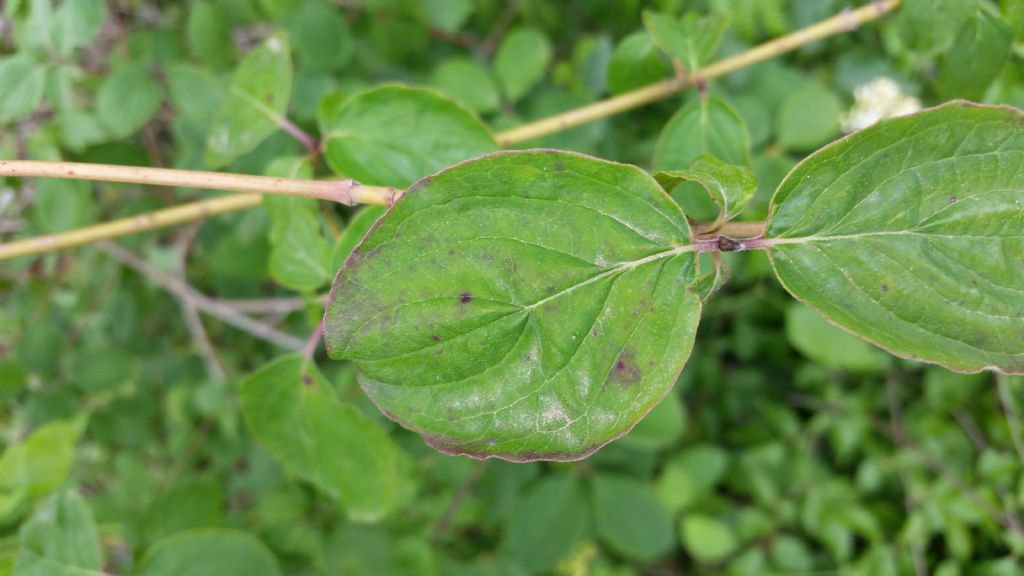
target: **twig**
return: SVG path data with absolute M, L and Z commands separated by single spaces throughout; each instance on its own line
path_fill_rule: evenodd
M 102 241 L 97 247 L 118 262 L 132 269 L 153 283 L 179 298 L 190 300 L 198 310 L 216 318 L 254 337 L 291 351 L 302 351 L 305 343 L 300 339 L 277 330 L 211 298 L 200 293 L 182 281 L 151 265 L 131 252 L 112 242 Z
M 465 500 L 474 486 L 481 478 L 486 468 L 487 461 L 477 461 L 474 466 L 461 483 L 449 504 L 435 525 L 429 540 L 431 545 L 436 545 L 447 531 L 454 516 Z
M 324 332 L 324 321 L 321 320 L 310 337 L 307 341 L 303 349 L 303 359 L 301 372 L 306 375 L 306 370 L 310 362 L 312 362 L 315 356 L 316 351 Z
M 309 300 L 299 297 L 283 297 L 279 298 L 226 299 L 219 300 L 219 302 L 240 312 L 248 314 L 287 314 L 305 309 Z M 326 302 L 327 294 L 317 296 L 316 301 L 320 303 Z
M 223 383 L 227 381 L 227 374 L 214 348 L 193 300 L 188 298 L 178 298 L 186 324 L 193 342 L 203 358 L 210 377 L 217 383 Z M 188 250 L 202 222 L 197 222 L 185 228 L 176 243 L 178 250 L 178 267 L 177 278 L 187 286 L 186 265 Z
M 1002 374 L 996 374 L 997 386 L 997 391 L 1000 405 L 1009 428 L 1013 445 L 1021 462 L 1024 463 L 1024 442 L 1022 439 L 1021 430 L 1015 403 L 1010 387 L 1009 376 Z
M 480 44 L 479 49 L 484 54 L 491 54 L 495 52 L 513 22 L 518 9 L 518 3 L 511 3 L 492 28 L 486 39 Z

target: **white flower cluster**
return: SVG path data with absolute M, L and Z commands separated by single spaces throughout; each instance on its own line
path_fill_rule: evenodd
M 841 117 L 840 121 L 844 132 L 849 133 L 866 128 L 883 119 L 909 114 L 922 110 L 921 102 L 915 97 L 904 93 L 899 85 L 888 77 L 878 77 L 858 87 L 854 93 L 855 101 L 850 111 Z

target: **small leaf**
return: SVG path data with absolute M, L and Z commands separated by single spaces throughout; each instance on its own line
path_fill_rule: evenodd
M 457 32 L 465 23 L 476 7 L 474 0 L 423 0 L 423 6 L 424 12 L 430 24 L 446 32 L 451 33 Z
M 615 47 L 608 66 L 607 83 L 612 94 L 618 94 L 656 82 L 668 76 L 671 70 L 664 58 L 659 52 L 650 35 L 645 32 L 639 31 L 626 37 Z
M 236 158 L 253 150 L 283 124 L 291 94 L 292 80 L 292 67 L 288 39 L 282 34 L 276 34 L 267 39 L 262 45 L 248 54 L 233 75 L 229 89 L 209 131 L 205 157 L 207 163 L 213 167 L 220 167 L 228 164 Z
M 141 561 L 138 575 L 143 576 L 205 576 L 215 574 L 219 576 L 279 576 L 280 572 L 275 558 L 262 542 L 245 532 L 223 529 L 203 529 L 187 531 L 162 539 L 146 552 Z
M 1011 43 L 1011 31 L 999 18 L 984 8 L 979 8 L 974 16 L 963 25 L 952 48 L 946 53 L 940 65 L 935 84 L 938 95 L 945 100 L 954 98 L 981 99 L 987 89 L 1002 71 L 1010 55 Z
M 450 453 L 517 460 L 581 458 L 626 432 L 670 390 L 689 353 L 702 304 L 690 287 L 696 276 L 696 261 L 685 216 L 650 176 L 637 168 L 563 152 L 527 151 L 490 155 L 435 174 L 409 190 L 376 225 L 337 276 L 326 316 L 325 340 L 331 357 L 355 360 L 365 392 L 391 417 L 422 434 L 431 445 Z
M 956 371 L 973 372 L 988 369 L 1024 374 L 1024 341 L 1022 299 L 1024 292 L 1024 171 L 1016 169 L 1024 159 L 1024 118 L 1018 109 L 955 102 L 914 115 L 885 121 L 811 155 L 789 174 L 774 196 L 766 230 L 771 261 L 780 280 L 793 295 L 817 309 L 836 324 L 900 356 L 936 363 Z
M 948 50 L 952 44 L 962 24 L 969 19 L 972 11 L 977 5 L 976 0 L 904 0 L 896 20 L 899 41 L 904 46 L 925 56 L 933 56 Z
M 58 487 L 66 480 L 74 461 L 74 448 L 85 425 L 84 419 L 53 421 L 38 428 L 24 442 L 9 447 L 0 459 L 0 491 L 15 494 L 23 494 L 30 497 L 43 495 Z
M 476 62 L 470 59 L 461 57 L 449 59 L 441 63 L 434 71 L 432 75 L 432 82 L 439 90 L 468 107 L 480 113 L 490 112 L 496 110 L 500 104 L 500 98 L 497 87 L 486 69 Z
M 635 561 L 650 562 L 666 554 L 672 549 L 675 540 L 672 515 L 655 497 L 646 484 L 629 478 L 609 475 L 598 475 L 593 482 L 593 501 L 594 521 L 599 536 L 611 549 Z
M 20 54 L 0 62 L 0 125 L 22 120 L 26 118 L 36 110 L 42 99 L 45 87 L 45 67 L 38 64 L 28 54 Z
M 544 76 L 552 57 L 553 50 L 547 37 L 541 31 L 531 28 L 517 28 L 508 33 L 503 40 L 495 56 L 493 65 L 496 76 L 504 94 L 509 101 L 515 102 L 527 94 Z
M 115 137 L 125 137 L 137 131 L 147 123 L 157 111 L 163 98 L 163 90 L 146 65 L 138 62 L 131 62 L 115 70 L 105 81 L 99 89 L 96 105 L 98 118 L 105 128 Z
M 692 72 L 698 69 L 715 55 L 727 22 L 721 15 L 713 14 L 702 18 L 697 13 L 689 13 L 681 19 L 645 9 L 643 13 L 643 24 L 659 48 L 668 54 L 671 58 L 684 66 L 686 71 Z
M 521 499 L 509 515 L 504 527 L 505 537 L 499 552 L 502 556 L 513 560 L 528 573 L 545 573 L 570 554 L 576 544 L 584 535 L 587 525 L 587 508 L 583 493 L 577 479 L 567 475 L 558 475 L 545 478 L 533 486 Z
M 786 334 L 790 342 L 796 349 L 816 363 L 832 368 L 862 373 L 876 373 L 885 371 L 891 364 L 891 358 L 886 354 L 853 335 L 831 324 L 807 306 L 796 303 L 789 307 L 786 314 Z
M 186 26 L 186 31 L 191 53 L 200 60 L 217 68 L 226 67 L 234 57 L 234 50 L 229 19 L 225 11 L 231 9 L 221 3 L 208 0 L 200 0 L 190 4 Z
M 393 86 L 385 86 L 360 93 L 347 100 L 337 113 L 322 128 L 325 138 L 325 158 L 336 173 L 353 178 L 365 184 L 404 187 L 431 173 L 464 160 L 496 150 L 497 146 L 489 130 L 468 110 L 430 90 Z
M 733 553 L 738 547 L 738 543 L 732 529 L 727 525 L 717 519 L 702 515 L 693 514 L 684 516 L 680 525 L 680 529 L 683 546 L 687 553 L 699 562 L 704 563 L 709 563 L 721 560 Z
M 99 538 L 90 508 L 77 492 L 70 490 L 63 490 L 50 496 L 37 513 L 22 526 L 19 537 L 19 546 L 13 574 L 17 576 L 100 576 L 106 573 L 102 570 L 103 557 Z
M 105 2 L 101 0 L 65 0 L 54 14 L 53 32 L 52 36 L 56 47 L 62 55 L 68 56 L 77 48 L 91 45 L 102 27 L 107 17 L 107 7 Z
M 788 150 L 800 152 L 816 148 L 834 139 L 840 132 L 840 120 L 843 110 L 841 101 L 833 92 L 813 82 L 807 82 L 803 87 L 790 92 L 782 101 L 776 115 L 776 132 L 779 145 Z
M 241 385 L 241 408 L 253 436 L 291 471 L 343 503 L 350 518 L 368 521 L 378 519 L 389 511 L 394 501 L 398 483 L 395 448 L 386 433 L 352 406 L 339 401 L 330 385 L 312 363 L 308 363 L 300 356 L 287 356 L 271 363 L 247 378 Z
M 713 96 L 687 105 L 677 112 L 663 128 L 657 144 L 654 159 L 654 167 L 658 170 L 683 170 L 689 168 L 702 154 L 709 154 L 729 164 L 745 166 L 750 165 L 750 144 L 745 124 L 732 107 L 723 99 Z
M 317 214 L 318 206 L 316 200 L 282 196 L 264 195 L 263 204 L 271 218 L 271 222 L 269 271 L 274 280 L 283 286 L 302 292 L 312 292 L 330 281 L 334 270 L 330 266 L 331 247 L 322 235 Z M 303 179 L 312 179 L 312 168 L 307 158 L 291 157 L 281 157 L 274 161 L 265 173 L 269 176 Z
M 340 9 L 326 2 L 306 2 L 290 22 L 290 37 L 294 39 L 295 50 L 300 59 L 302 68 L 317 71 L 328 72 L 344 68 L 352 59 L 355 53 L 356 41 L 351 32 L 349 26 Z
M 735 218 L 749 205 L 757 188 L 756 177 L 751 169 L 727 164 L 708 154 L 704 154 L 696 159 L 688 169 L 655 173 L 655 178 L 666 190 L 670 190 L 683 181 L 694 181 L 702 185 L 721 210 L 712 230 Z

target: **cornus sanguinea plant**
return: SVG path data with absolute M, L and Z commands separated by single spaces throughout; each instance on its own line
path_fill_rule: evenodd
M 743 136 L 739 145 L 717 136 L 739 122 L 734 110 L 706 89 L 712 79 L 877 18 L 898 7 L 893 1 L 872 4 L 714 64 L 704 65 L 718 47 L 723 21 L 645 17 L 653 41 L 673 62 L 676 76 L 570 112 L 494 134 L 472 112 L 435 91 L 394 85 L 376 87 L 320 106 L 321 141 L 312 139 L 285 119 L 291 75 L 287 37 L 275 35 L 252 51 L 236 72 L 207 142 L 205 162 L 225 166 L 280 129 L 290 133 L 343 179 L 314 180 L 308 158 L 276 161 L 264 176 L 50 162 L 0 161 L 0 176 L 104 180 L 228 190 L 240 193 L 59 234 L 0 245 L 0 259 L 27 256 L 241 210 L 264 202 L 273 216 L 271 274 L 284 286 L 312 292 L 335 276 L 321 326 L 304 354 L 284 357 L 249 377 L 241 388 L 241 408 L 254 436 L 291 469 L 345 504 L 352 517 L 374 520 L 386 512 L 396 498 L 395 451 L 387 435 L 352 406 L 337 399 L 311 359 L 321 338 L 331 359 L 353 361 L 363 389 L 380 410 L 443 452 L 520 461 L 581 459 L 631 429 L 669 392 L 691 354 L 703 305 L 729 279 L 723 252 L 764 251 L 784 288 L 833 323 L 898 356 L 933 363 L 958 372 L 1024 373 L 1024 118 L 1018 109 L 958 100 L 873 125 L 806 156 L 776 188 L 764 222 L 737 221 L 758 189 Z M 653 171 L 556 149 L 505 149 L 678 93 L 695 86 L 701 95 L 671 118 L 657 144 Z M 315 235 L 315 210 L 288 196 L 383 206 L 360 213 L 335 248 Z M 706 222 L 689 218 L 678 199 L 700 187 L 718 208 Z M 517 95 L 531 79 L 511 77 L 505 91 Z M 957 81 L 944 71 L 945 87 Z

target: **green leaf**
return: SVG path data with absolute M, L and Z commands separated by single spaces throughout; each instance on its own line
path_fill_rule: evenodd
M 673 513 L 686 508 L 703 500 L 723 477 L 728 463 L 728 455 L 719 447 L 709 444 L 689 447 L 668 461 L 656 483 L 656 490 L 659 498 Z
M 499 550 L 500 554 L 513 560 L 529 573 L 545 573 L 570 554 L 576 544 L 583 536 L 587 526 L 587 504 L 577 478 L 564 474 L 543 479 L 522 496 L 506 521 L 504 529 L 505 537 Z
M 487 70 L 472 59 L 458 57 L 446 60 L 433 70 L 431 83 L 447 95 L 479 113 L 484 113 L 496 110 L 500 104 L 500 97 L 496 86 Z
M 55 12 L 52 33 L 55 46 L 62 55 L 68 56 L 77 48 L 91 45 L 102 27 L 107 17 L 107 10 L 106 3 L 101 0 L 65 0 Z
M 610 475 L 598 475 L 593 481 L 593 508 L 594 520 L 598 535 L 611 549 L 634 561 L 649 562 L 663 556 L 672 549 L 675 539 L 672 517 L 667 509 L 659 502 L 646 484 L 629 478 Z
M 658 170 L 686 170 L 703 154 L 709 154 L 729 164 L 745 166 L 750 165 L 750 144 L 745 124 L 732 107 L 723 99 L 713 96 L 687 105 L 677 112 L 663 128 L 658 141 L 654 158 L 654 167 Z
M 175 485 L 150 503 L 139 517 L 136 535 L 138 546 L 146 547 L 163 538 L 186 530 L 218 526 L 223 520 L 224 500 L 223 487 L 213 478 L 195 480 L 188 480 Z
M 674 60 L 683 65 L 687 71 L 691 72 L 698 69 L 715 55 L 727 22 L 721 15 L 715 14 L 702 18 L 695 13 L 689 13 L 681 19 L 645 9 L 642 16 L 644 25 L 658 47 L 665 52 Z
M 80 227 L 95 220 L 96 204 L 92 185 L 84 181 L 45 179 L 38 181 L 36 194 L 34 219 L 39 227 L 47 233 L 53 233 Z
M 311 199 L 281 196 L 264 195 L 263 204 L 271 218 L 271 232 L 270 236 L 271 250 L 269 265 L 270 275 L 281 285 L 297 291 L 312 292 L 330 281 L 336 268 L 331 267 L 331 247 L 321 232 L 318 216 L 318 203 Z M 274 161 L 265 173 L 269 176 L 303 179 L 312 179 L 312 168 L 307 158 L 283 157 Z
M 295 50 L 300 59 L 303 68 L 318 71 L 327 72 L 342 69 L 351 61 L 355 53 L 356 42 L 340 9 L 320 1 L 306 1 L 290 23 L 290 37 L 294 39 Z
M 190 5 L 186 27 L 187 35 L 192 54 L 197 58 L 215 67 L 220 68 L 227 66 L 234 57 L 234 51 L 229 20 L 219 3 L 208 0 L 200 0 Z
M 751 169 L 728 164 L 707 153 L 698 157 L 686 170 L 656 172 L 655 178 L 666 190 L 670 190 L 683 181 L 694 181 L 703 186 L 715 203 L 719 206 L 720 213 L 715 223 L 719 226 L 737 217 L 749 204 L 757 189 L 756 177 Z
M 50 492 L 62 484 L 69 474 L 74 461 L 74 448 L 85 425 L 85 419 L 77 419 L 62 421 L 53 421 L 38 428 L 24 442 L 9 447 L 0 459 L 0 492 L 29 496 L 39 496 Z
M 788 308 L 786 315 L 786 335 L 792 346 L 816 363 L 832 368 L 864 373 L 877 373 L 885 371 L 891 364 L 891 358 L 886 354 L 853 335 L 831 324 L 812 309 L 804 305 L 795 303 Z
M 100 576 L 106 573 L 102 570 L 103 557 L 99 538 L 90 508 L 77 492 L 70 490 L 63 490 L 50 496 L 37 513 L 21 527 L 14 576 Z
M 431 25 L 449 33 L 457 32 L 472 14 L 475 8 L 474 0 L 422 0 L 424 13 Z
M 38 64 L 28 54 L 21 54 L 0 61 L 0 125 L 22 120 L 26 118 L 36 110 L 42 99 L 45 87 L 45 67 Z
M 959 97 L 977 100 L 983 97 L 987 89 L 1002 71 L 1009 57 L 1011 46 L 1011 30 L 996 16 L 990 13 L 987 9 L 979 8 L 973 17 L 966 22 L 957 37 L 952 49 L 947 52 L 940 65 L 935 84 L 938 95 L 945 100 Z
M 680 440 L 683 434 L 686 423 L 686 415 L 682 403 L 676 395 L 669 394 L 644 418 L 627 434 L 621 440 L 621 444 L 637 450 L 652 451 L 668 448 Z
M 289 44 L 286 36 L 277 33 L 248 54 L 233 75 L 228 92 L 210 128 L 206 146 L 205 160 L 211 167 L 220 167 L 228 164 L 236 158 L 253 150 L 283 124 L 290 98 L 292 82 L 292 69 Z
M 162 539 L 146 552 L 141 561 L 138 575 L 145 576 L 278 576 L 280 572 L 275 558 L 262 542 L 244 532 L 224 529 L 204 529 L 184 532 Z
M 130 62 L 115 70 L 99 88 L 96 105 L 98 118 L 102 125 L 114 136 L 120 138 L 133 134 L 145 125 L 157 111 L 163 98 L 163 90 L 146 65 L 140 62 Z
M 552 58 L 553 50 L 549 40 L 541 31 L 531 28 L 517 28 L 508 33 L 503 40 L 494 58 L 493 67 L 500 86 L 506 98 L 514 103 L 524 96 L 543 79 L 547 68 Z
M 670 72 L 670 68 L 649 34 L 639 31 L 626 37 L 615 48 L 608 66 L 607 83 L 612 94 L 618 94 L 656 82 L 668 76 Z
M 287 356 L 271 363 L 247 378 L 241 385 L 241 408 L 252 435 L 291 471 L 343 503 L 349 516 L 355 519 L 368 521 L 377 519 L 386 514 L 394 503 L 397 487 L 396 450 L 386 432 L 352 406 L 339 401 L 330 385 L 312 363 L 308 363 L 300 356 Z
M 222 82 L 212 73 L 207 69 L 187 64 L 178 64 L 166 69 L 170 100 L 181 115 L 197 123 L 204 128 L 211 123 L 220 106 L 223 99 L 224 87 Z
M 932 56 L 946 51 L 953 43 L 959 29 L 970 17 L 977 4 L 977 0 L 904 0 L 896 22 L 900 44 L 925 56 Z
M 793 295 L 817 309 L 832 322 L 900 356 L 936 363 L 956 371 L 971 372 L 992 368 L 1011 373 L 1024 373 L 1024 332 L 1021 327 L 1024 286 L 1024 173 L 1016 168 L 1024 158 L 1024 119 L 1017 109 L 955 102 L 914 115 L 885 121 L 815 153 L 799 165 L 780 186 L 773 199 L 766 234 L 770 258 L 781 282 Z
M 731 528 L 726 524 L 714 518 L 696 514 L 685 515 L 680 524 L 682 544 L 687 553 L 699 562 L 704 563 L 709 563 L 721 560 L 733 553 L 739 545 Z
M 428 443 L 446 452 L 520 460 L 581 458 L 626 432 L 669 391 L 689 354 L 702 303 L 690 287 L 698 272 L 685 216 L 649 175 L 637 168 L 551 150 L 493 154 L 438 173 L 407 191 L 373 229 L 337 277 L 326 315 L 325 339 L 330 356 L 355 360 L 366 392 L 390 417 L 423 434 Z
M 776 115 L 776 132 L 779 145 L 788 150 L 802 152 L 816 148 L 834 139 L 840 132 L 840 117 L 843 112 L 842 102 L 833 92 L 813 82 L 807 82 L 804 86 L 789 93 L 782 101 Z
M 430 90 L 397 86 L 385 86 L 360 93 L 350 98 L 322 128 L 325 138 L 325 158 L 336 173 L 353 178 L 365 184 L 404 187 L 438 170 L 464 160 L 496 150 L 497 146 L 489 130 L 468 110 Z
M 379 218 L 385 214 L 386 209 L 380 206 L 365 206 L 356 213 L 343 232 L 338 238 L 332 250 L 331 263 L 331 270 L 336 271 L 342 267 L 353 251 L 366 235 Z

